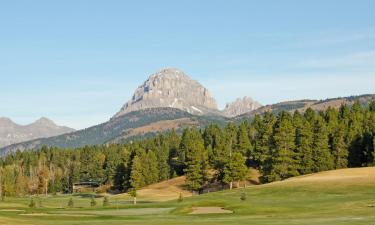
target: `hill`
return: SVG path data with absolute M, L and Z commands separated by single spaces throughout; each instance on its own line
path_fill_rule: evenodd
M 269 111 L 276 114 L 281 111 L 293 112 L 296 110 L 303 112 L 308 108 L 311 108 L 316 111 L 322 111 L 327 109 L 328 107 L 337 108 L 344 104 L 351 105 L 356 101 L 359 101 L 361 104 L 366 105 L 371 101 L 375 100 L 375 94 L 368 94 L 364 95 L 354 96 L 333 98 L 322 100 L 309 100 L 307 99 L 303 100 L 287 101 L 269 105 L 264 106 L 250 112 L 240 115 L 235 118 L 237 120 L 241 120 L 251 118 L 257 114 L 261 114 L 267 111 Z
M 212 122 L 223 124 L 227 121 L 224 117 L 209 115 L 205 115 L 201 116 L 197 115 L 193 115 L 187 112 L 173 108 L 154 108 L 131 112 L 125 115 L 113 118 L 107 122 L 85 129 L 70 133 L 48 138 L 43 138 L 7 146 L 0 151 L 2 155 L 19 150 L 39 149 L 43 146 L 52 146 L 64 148 L 68 148 L 79 147 L 87 145 L 97 145 L 122 141 L 154 135 L 158 132 L 164 132 L 173 129 L 179 131 L 188 126 L 194 126 L 203 127 Z

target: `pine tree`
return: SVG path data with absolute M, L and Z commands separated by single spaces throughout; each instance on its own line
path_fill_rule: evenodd
M 348 155 L 348 148 L 345 142 L 345 128 L 343 123 L 340 123 L 333 132 L 332 137 L 332 146 L 331 146 L 333 158 L 334 158 L 334 165 L 335 169 L 346 168 L 348 164 L 348 159 L 347 161 Z
M 142 166 L 142 176 L 143 174 L 145 184 L 147 185 L 155 183 L 159 181 L 159 176 L 158 163 L 157 158 L 153 151 L 148 151 L 147 154 L 142 154 L 141 158 Z
M 146 185 L 145 179 L 142 172 L 143 172 L 143 168 L 141 159 L 140 159 L 137 155 L 133 157 L 131 171 L 130 178 L 130 182 L 131 186 L 135 189 L 138 189 Z
M 254 154 L 254 158 L 258 165 L 259 165 L 259 169 L 264 173 L 265 171 L 269 170 L 270 166 L 271 152 L 272 143 L 273 127 L 276 120 L 273 114 L 269 112 L 266 112 L 263 117 L 264 118 L 261 118 L 257 116 L 254 118 L 254 126 L 257 131 L 258 134 L 257 139 L 255 143 Z
M 240 124 L 237 135 L 237 142 L 236 151 L 240 152 L 243 156 L 250 157 L 252 149 L 252 146 L 250 140 L 248 131 L 249 129 L 249 125 L 246 120 Z
M 363 122 L 364 118 L 362 109 L 361 105 L 357 100 L 352 106 L 350 111 L 349 120 L 348 134 L 349 150 L 349 156 L 348 160 L 351 167 L 357 167 L 361 166 L 365 159 L 362 143 L 363 133 Z
M 285 112 L 281 112 L 278 116 L 274 131 L 273 140 L 272 156 L 270 169 L 265 175 L 266 179 L 270 182 L 271 181 L 281 180 L 287 178 L 298 175 L 298 160 L 296 159 L 295 148 L 295 131 L 292 120 L 290 114 Z
M 300 163 L 299 170 L 300 174 L 305 174 L 312 173 L 313 171 L 314 165 L 312 149 L 313 139 L 313 135 L 312 128 L 309 122 L 297 111 L 294 114 L 293 119 L 294 125 L 296 129 L 296 138 L 295 142 L 296 146 L 296 150 L 295 150 L 297 158 L 299 158 L 299 165 Z
M 328 134 L 326 126 L 324 119 L 320 116 L 317 116 L 314 125 L 313 146 L 313 153 L 314 167 L 313 171 L 316 172 L 322 171 L 329 170 L 334 168 L 334 165 L 333 158 L 330 152 L 328 138 Z
M 203 139 L 199 131 L 193 128 L 194 129 L 189 129 L 185 130 L 185 132 L 181 141 L 181 149 L 185 152 L 186 158 L 185 165 L 186 167 L 184 171 L 187 179 L 187 184 L 191 190 L 196 191 L 201 191 L 207 180 L 208 164 L 208 156 L 206 151 L 204 148 L 204 144 Z
M 246 177 L 248 172 L 248 169 L 245 164 L 245 160 L 241 153 L 237 152 L 236 152 L 231 155 L 226 163 L 225 162 L 223 173 L 223 177 L 222 181 L 225 183 L 230 185 L 230 189 L 232 189 L 232 183 L 236 181 L 237 181 L 237 186 L 239 186 L 239 182 L 245 180 Z

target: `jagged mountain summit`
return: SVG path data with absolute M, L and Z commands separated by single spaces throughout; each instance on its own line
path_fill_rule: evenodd
M 209 113 L 219 113 L 216 102 L 207 89 L 198 82 L 192 79 L 180 70 L 173 68 L 167 68 L 159 71 L 152 75 L 140 86 L 136 90 L 131 100 L 126 103 L 114 117 L 115 118 L 126 114 L 130 112 L 137 111 L 145 109 L 165 107 L 176 108 L 190 113 L 194 115 L 201 115 Z
M 31 140 L 39 138 L 45 138 L 59 135 L 72 132 L 74 131 L 74 129 L 62 126 L 58 126 L 52 121 L 47 118 L 43 117 L 34 122 L 28 125 L 21 125 L 14 123 L 10 118 L 0 117 L 0 147 L 2 147 L 17 143 Z
M 262 106 L 259 102 L 255 101 L 250 97 L 247 97 L 247 96 L 243 98 L 237 98 L 234 102 L 230 103 L 227 104 L 223 111 L 223 114 L 227 117 L 235 117 L 242 114 L 250 112 L 259 108 Z

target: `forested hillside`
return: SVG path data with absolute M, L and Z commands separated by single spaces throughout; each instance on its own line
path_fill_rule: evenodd
M 297 111 L 292 114 L 284 111 L 275 115 L 267 111 L 264 115 L 256 115 L 252 121 L 244 121 L 239 124 L 229 123 L 223 128 L 216 124 L 210 124 L 205 129 L 185 128 L 181 136 L 173 131 L 150 138 L 119 144 L 88 146 L 79 148 L 65 149 L 44 147 L 38 150 L 14 153 L 0 159 L 0 191 L 2 196 L 10 196 L 40 193 L 72 192 L 73 183 L 83 181 L 94 181 L 120 191 L 136 190 L 146 185 L 181 175 L 187 176 L 187 185 L 191 190 L 200 191 L 211 182 L 215 181 L 230 185 L 234 182 L 245 180 L 249 169 L 258 168 L 263 174 L 263 182 L 271 182 L 299 175 L 340 168 L 370 166 L 374 165 L 375 125 L 375 100 L 365 107 L 356 101 L 351 107 L 344 105 L 337 109 L 332 108 L 318 112 L 308 109 L 302 114 Z M 209 179 L 209 171 L 215 171 L 214 179 Z

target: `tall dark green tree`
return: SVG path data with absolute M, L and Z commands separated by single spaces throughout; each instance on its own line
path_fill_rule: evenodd
M 294 176 L 298 175 L 299 164 L 295 150 L 295 131 L 292 118 L 290 114 L 286 112 L 281 112 L 278 116 L 277 121 L 275 125 L 273 137 L 273 144 L 271 154 L 271 164 L 269 168 L 266 172 L 265 176 L 268 181 L 273 181 L 280 180 Z
M 329 146 L 328 133 L 326 125 L 324 119 L 320 115 L 316 117 L 314 125 L 314 129 L 312 150 L 314 163 L 313 171 L 316 172 L 322 171 L 329 170 L 334 168 L 334 163 L 333 158 L 331 154 Z
M 237 187 L 239 187 L 239 183 L 240 181 L 244 181 L 246 178 L 248 173 L 248 169 L 246 165 L 245 164 L 245 160 L 244 156 L 240 153 L 239 152 L 235 152 L 229 157 L 224 166 L 222 182 L 228 184 L 229 184 L 231 190 L 233 186 L 233 182 L 237 182 Z
M 236 150 L 244 156 L 249 157 L 252 153 L 252 147 L 248 132 L 249 130 L 249 125 L 247 121 L 245 121 L 241 123 L 238 129 L 237 136 L 237 143 Z
M 207 182 L 208 164 L 208 155 L 204 147 L 203 139 L 199 131 L 193 128 L 194 129 L 186 129 L 182 137 L 181 146 L 182 152 L 185 152 L 185 167 L 184 171 L 186 176 L 188 186 L 191 190 L 196 191 L 201 191 L 206 183 Z
M 332 154 L 334 161 L 334 167 L 335 169 L 346 168 L 348 164 L 348 159 L 347 161 L 348 155 L 348 147 L 345 141 L 345 127 L 344 123 L 339 123 L 341 124 L 337 125 L 332 134 L 332 139 L 331 144 Z
M 312 173 L 313 171 L 314 166 L 312 146 L 313 142 L 313 136 L 312 127 L 305 117 L 303 117 L 297 110 L 294 114 L 293 118 L 294 124 L 296 131 L 296 138 L 295 142 L 296 146 L 296 151 L 295 149 L 296 154 L 299 159 L 299 171 L 301 174 L 305 174 Z

